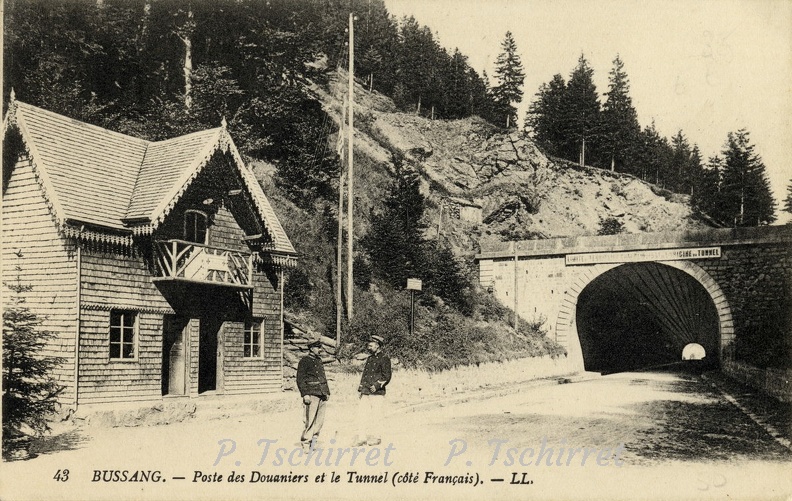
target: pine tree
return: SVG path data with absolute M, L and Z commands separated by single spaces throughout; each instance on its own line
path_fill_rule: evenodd
M 397 172 L 397 179 L 389 195 L 384 201 L 383 212 L 374 215 L 369 232 L 360 242 L 369 255 L 375 273 L 395 287 L 403 288 L 407 277 L 414 276 L 419 271 L 422 260 L 421 253 L 424 245 L 423 232 L 425 225 L 422 221 L 424 210 L 424 197 L 419 190 L 420 182 L 417 174 L 402 167 L 402 161 L 398 155 L 393 158 Z
M 637 175 L 642 179 L 655 184 L 661 187 L 665 187 L 666 181 L 667 173 L 670 168 L 673 151 L 667 139 L 661 136 L 657 130 L 654 121 L 650 125 L 645 127 L 641 134 L 641 141 L 637 158 L 636 166 L 633 173 Z
M 394 55 L 398 38 L 398 28 L 395 21 L 388 12 L 382 0 L 370 0 L 354 9 L 358 16 L 358 21 L 355 36 L 356 54 L 362 54 L 360 58 L 356 57 L 356 73 L 364 77 L 370 89 L 376 89 L 388 94 L 392 93 L 395 82 L 395 66 Z
M 432 91 L 431 82 L 432 69 L 435 59 L 437 45 L 430 30 L 426 27 L 419 25 L 413 16 L 402 20 L 399 33 L 400 42 L 398 48 L 398 69 L 399 81 L 407 92 L 407 98 L 415 107 L 416 113 L 420 114 L 422 109 L 426 107 L 429 95 Z
M 601 119 L 600 114 L 600 106 L 595 84 L 593 82 L 593 71 L 582 53 L 577 64 L 578 65 L 572 73 L 567 85 L 566 100 L 564 112 L 564 133 L 568 139 L 564 149 L 564 157 L 570 160 L 578 160 L 581 165 L 585 165 L 586 155 L 586 150 L 599 139 Z
M 670 171 L 668 173 L 668 188 L 673 191 L 680 193 L 685 193 L 690 191 L 690 179 L 689 174 L 692 150 L 688 141 L 682 130 L 679 130 L 675 136 L 671 138 L 671 144 L 673 152 L 671 161 L 672 163 Z
M 502 51 L 496 61 L 496 75 L 498 83 L 493 89 L 493 97 L 497 108 L 497 112 L 507 129 L 516 123 L 517 113 L 516 104 L 521 103 L 523 94 L 522 87 L 525 77 L 522 65 L 512 33 L 508 30 L 501 45 Z
M 490 115 L 491 103 L 488 94 L 488 85 L 485 80 L 486 72 L 479 76 L 475 69 L 468 67 L 469 90 L 471 97 L 471 114 L 479 116 L 485 119 Z
M 787 188 L 787 193 L 786 197 L 784 201 L 784 206 L 783 210 L 789 213 L 792 213 L 792 181 L 790 181 L 790 183 Z
M 605 159 L 610 165 L 610 171 L 618 170 L 623 171 L 625 163 L 632 159 L 637 149 L 638 137 L 641 131 L 636 112 L 629 94 L 629 79 L 623 68 L 624 64 L 618 54 L 613 62 L 613 67 L 610 73 L 609 82 L 609 89 L 606 93 L 607 98 L 602 110 L 602 150 L 609 158 Z
M 33 435 L 39 435 L 49 430 L 48 419 L 58 408 L 57 396 L 64 390 L 53 378 L 52 371 L 65 360 L 61 358 L 42 355 L 48 340 L 55 336 L 51 333 L 40 329 L 42 320 L 25 305 L 25 294 L 32 290 L 32 286 L 23 284 L 21 278 L 21 268 L 18 263 L 16 267 L 17 275 L 15 282 L 3 284 L 12 292 L 6 298 L 3 313 L 3 365 L 2 369 L 3 447 L 4 457 L 20 447 L 24 447 L 31 429 Z M 17 259 L 22 260 L 22 253 L 17 251 Z
M 722 224 L 718 212 L 718 207 L 720 187 L 720 177 L 722 169 L 722 160 L 717 156 L 713 156 L 708 161 L 706 166 L 702 167 L 699 175 L 694 179 L 693 190 L 691 196 L 691 205 L 696 212 L 705 214 L 714 220 Z
M 720 197 L 721 217 L 726 224 L 734 226 L 755 226 L 772 223 L 776 218 L 774 211 L 775 205 L 765 167 L 761 159 L 754 151 L 755 147 L 750 142 L 748 130 L 742 129 L 733 133 L 729 133 L 722 153 L 724 158 L 724 165 L 722 177 L 723 182 Z
M 542 84 L 526 115 L 526 128 L 531 132 L 536 143 L 548 154 L 558 156 L 562 154 L 565 139 L 564 132 L 564 109 L 566 97 L 566 84 L 561 74 L 556 74 L 549 83 Z
M 425 242 L 422 255 L 421 274 L 426 284 L 424 298 L 430 294 L 438 296 L 464 314 L 469 316 L 473 313 L 471 297 L 471 282 L 466 275 L 463 266 L 456 257 L 448 243 L 437 240 Z
M 704 167 L 701 152 L 698 145 L 694 144 L 692 149 L 688 166 L 689 166 L 689 171 L 690 195 L 693 196 L 694 186 L 697 181 L 703 174 Z

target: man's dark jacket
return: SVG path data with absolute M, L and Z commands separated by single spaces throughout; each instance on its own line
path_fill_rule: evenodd
M 385 386 L 391 381 L 391 361 L 381 350 L 375 354 L 370 355 L 366 361 L 361 379 L 361 382 L 358 391 L 363 394 L 384 395 L 386 394 Z M 373 384 L 375 387 L 375 392 L 370 389 Z
M 323 365 L 321 358 L 309 355 L 302 358 L 298 365 L 296 380 L 301 396 L 312 395 L 327 398 L 330 394 Z

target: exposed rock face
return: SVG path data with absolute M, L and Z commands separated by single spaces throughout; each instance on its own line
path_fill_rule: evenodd
M 395 111 L 395 107 L 379 94 L 367 92 L 361 88 L 356 133 L 361 145 L 357 151 L 392 172 L 388 151 L 399 151 L 408 164 L 423 176 L 422 190 L 430 202 L 427 217 L 431 235 L 441 232 L 461 254 L 473 254 L 483 244 L 503 240 L 596 234 L 601 219 L 616 217 L 623 223 L 626 232 L 663 231 L 703 226 L 692 219 L 686 196 L 662 194 L 657 188 L 630 176 L 611 173 L 600 169 L 575 166 L 570 162 L 548 159 L 523 132 L 506 133 L 476 117 L 454 121 L 434 120 Z M 445 211 L 453 199 L 463 199 L 480 208 L 481 216 L 479 221 L 458 217 L 459 211 Z M 325 91 L 325 108 L 333 114 L 341 104 Z

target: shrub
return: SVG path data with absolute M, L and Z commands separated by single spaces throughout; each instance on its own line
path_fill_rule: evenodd
M 600 219 L 600 223 L 597 235 L 610 235 L 619 234 L 624 231 L 624 224 L 616 218 L 612 216 L 604 219 Z
M 3 425 L 2 444 L 4 457 L 9 457 L 15 450 L 26 449 L 29 434 L 26 429 L 31 430 L 33 435 L 40 435 L 49 430 L 48 420 L 57 410 L 59 405 L 57 398 L 64 388 L 52 377 L 52 371 L 65 360 L 61 358 L 41 355 L 49 339 L 55 336 L 51 333 L 40 329 L 42 320 L 25 306 L 25 294 L 31 290 L 31 286 L 22 284 L 19 275 L 21 268 L 17 265 L 17 279 L 14 284 L 4 284 L 12 293 L 4 305 L 3 316 L 2 417 Z M 18 253 L 18 258 L 23 257 Z
M 304 309 L 310 307 L 313 288 L 309 274 L 303 268 L 301 264 L 295 268 L 291 269 L 288 273 L 286 281 L 287 286 L 284 289 L 284 306 L 290 309 Z

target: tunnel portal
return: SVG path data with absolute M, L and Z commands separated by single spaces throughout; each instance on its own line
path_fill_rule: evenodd
M 719 329 L 718 316 L 714 302 L 704 287 L 690 275 L 673 267 L 654 262 L 641 262 L 621 265 L 604 273 L 588 284 L 579 295 L 576 312 L 578 332 L 586 371 L 608 373 L 667 367 L 681 364 L 683 348 L 690 343 L 699 343 L 705 350 L 707 355 L 700 365 L 713 367 L 718 365 Z

